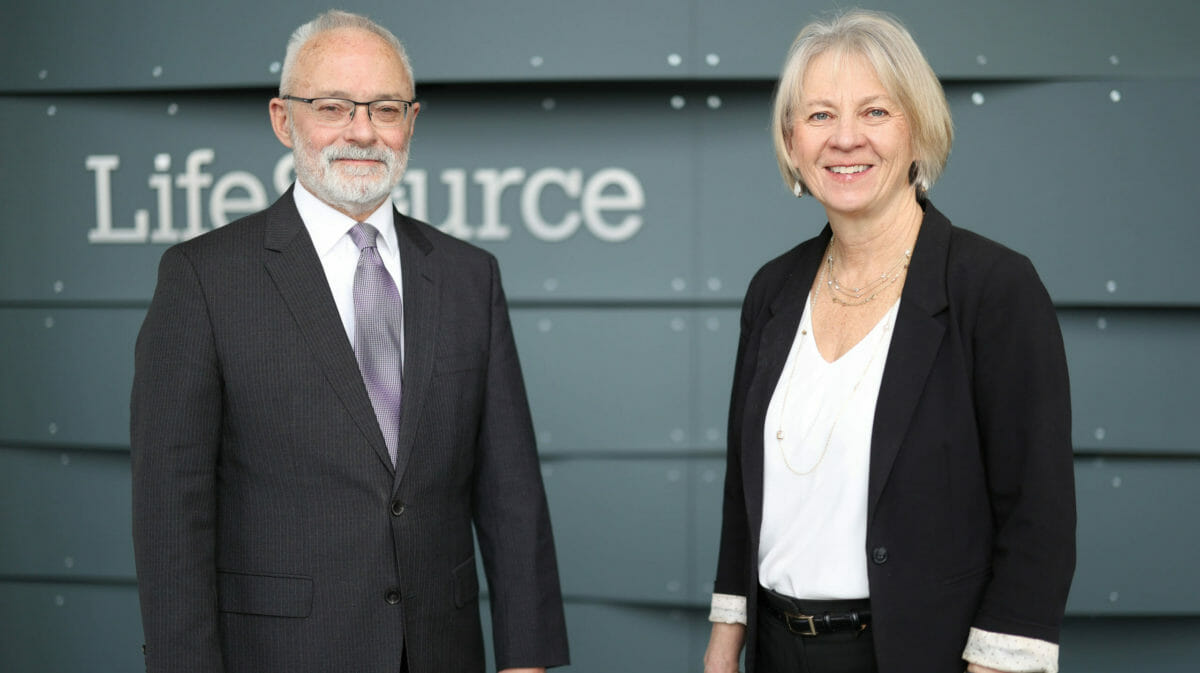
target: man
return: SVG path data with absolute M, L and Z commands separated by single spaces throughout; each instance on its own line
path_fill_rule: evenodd
M 567 646 L 553 542 L 527 402 L 495 258 L 393 210 L 389 194 L 404 173 L 415 117 L 414 82 L 404 49 L 391 33 L 359 15 L 330 11 L 298 29 L 289 43 L 278 97 L 269 102 L 273 130 L 294 155 L 298 182 L 272 207 L 165 252 L 154 298 L 137 341 L 131 424 L 135 548 L 149 671 L 442 673 L 484 670 L 472 523 L 489 583 L 497 667 L 527 671 L 567 663 Z

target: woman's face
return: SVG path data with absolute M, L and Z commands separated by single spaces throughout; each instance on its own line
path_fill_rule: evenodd
M 860 55 L 847 53 L 839 59 L 827 52 L 816 57 L 809 65 L 803 80 L 803 95 L 792 115 L 791 136 L 788 145 L 790 158 L 799 171 L 807 188 L 832 216 L 866 217 L 884 216 L 904 200 L 913 198 L 913 189 L 908 180 L 910 167 L 914 159 L 909 128 L 900 105 L 889 96 L 869 62 Z

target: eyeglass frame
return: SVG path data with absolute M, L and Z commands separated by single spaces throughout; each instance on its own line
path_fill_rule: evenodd
M 404 125 L 409 119 L 410 113 L 414 105 L 419 103 L 415 100 L 391 99 L 380 99 L 364 102 L 357 101 L 350 99 L 332 96 L 324 96 L 313 98 L 306 98 L 288 94 L 279 96 L 282 100 L 303 102 L 311 106 L 317 100 L 332 100 L 343 101 L 352 103 L 350 114 L 344 123 L 336 126 L 322 124 L 329 128 L 343 128 L 352 124 L 358 106 L 366 106 L 369 122 L 378 128 L 397 128 Z M 394 126 L 378 126 L 374 121 L 371 109 L 372 104 L 385 102 L 404 103 L 403 120 Z

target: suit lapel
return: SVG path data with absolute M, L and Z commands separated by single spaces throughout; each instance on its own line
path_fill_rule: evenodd
M 884 370 L 876 406 L 870 455 L 868 522 L 872 519 L 936 356 L 944 339 L 945 325 L 942 314 L 948 305 L 945 280 L 950 231 L 950 222 L 927 201 L 926 212 L 915 246 Z
M 439 284 L 438 270 L 432 258 L 433 244 L 419 229 L 414 221 L 396 212 L 394 216 L 402 268 L 404 312 L 404 345 L 405 355 L 403 365 L 401 415 L 398 433 L 396 471 L 393 489 L 398 488 L 413 450 L 417 431 L 426 399 L 432 371 L 439 310 L 438 296 Z
M 265 266 L 325 374 L 326 378 L 382 461 L 390 469 L 391 461 L 352 348 L 332 297 L 323 268 L 301 219 L 290 190 L 270 209 L 265 238 Z
M 831 229 L 827 226 L 813 243 L 800 250 L 791 273 L 768 305 L 768 316 L 762 327 L 757 349 L 757 363 L 754 368 L 754 376 L 749 385 L 745 406 L 747 413 L 743 421 L 743 486 L 748 498 L 747 506 L 750 513 L 752 534 L 757 539 L 762 517 L 763 444 L 765 416 L 795 338 L 807 302 L 807 298 L 831 234 Z

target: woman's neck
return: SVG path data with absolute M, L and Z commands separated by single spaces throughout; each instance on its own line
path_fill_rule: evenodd
M 916 199 L 904 199 L 898 206 L 879 216 L 857 218 L 849 217 L 830 217 L 833 239 L 830 251 L 841 279 L 848 282 L 866 281 L 880 273 L 882 268 L 891 266 L 897 259 L 913 246 L 924 214 Z

